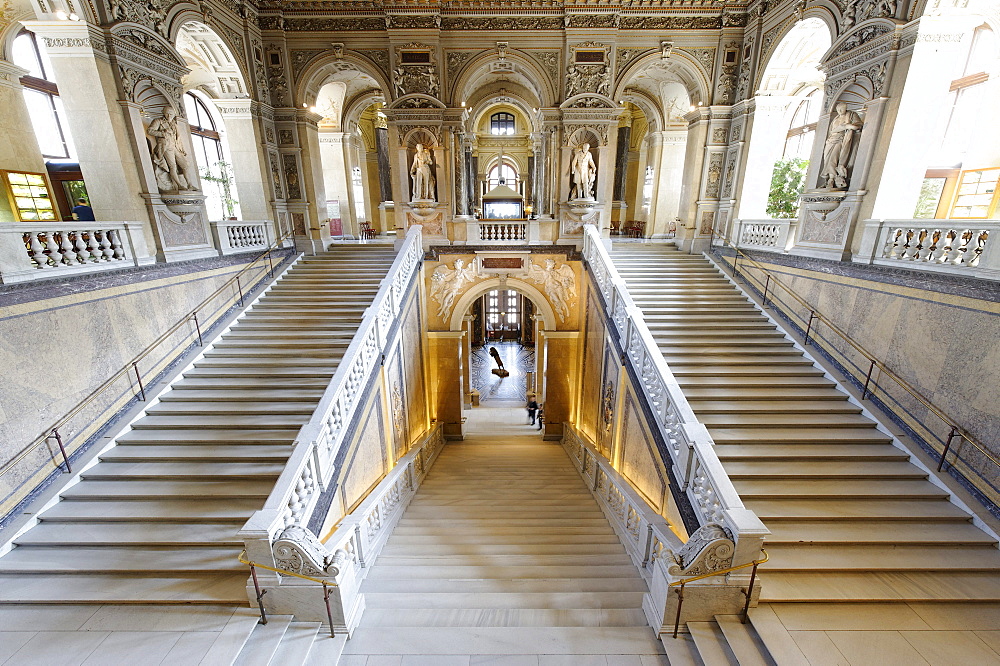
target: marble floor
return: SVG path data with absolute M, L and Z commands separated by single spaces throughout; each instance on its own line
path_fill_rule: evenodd
M 471 357 L 470 378 L 471 388 L 479 392 L 481 401 L 504 400 L 525 400 L 527 373 L 531 371 L 535 362 L 535 352 L 533 347 L 526 347 L 514 342 L 494 342 L 487 345 L 473 348 Z M 491 372 L 497 367 L 496 362 L 489 355 L 489 347 L 495 347 L 500 355 L 509 376 L 501 378 Z

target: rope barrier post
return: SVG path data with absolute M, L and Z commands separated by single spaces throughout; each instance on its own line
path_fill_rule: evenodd
M 249 565 L 251 570 L 251 574 L 255 589 L 257 602 L 261 618 L 260 623 L 264 625 L 268 623 L 262 599 L 267 590 L 261 590 L 255 568 L 254 564 L 251 562 Z
M 140 390 L 141 400 L 145 402 L 146 400 L 146 396 L 140 373 L 137 366 L 137 361 L 132 363 L 137 379 L 138 385 Z
M 873 372 L 875 365 L 875 360 L 871 360 L 869 369 L 867 373 L 866 378 L 863 389 L 861 400 L 865 399 L 867 395 L 870 382 Z
M 330 634 L 331 638 L 335 638 L 335 631 L 329 599 L 330 597 L 330 586 L 324 581 L 323 583 L 324 597 L 330 630 Z
M 678 600 L 677 609 L 675 617 L 675 624 L 672 637 L 676 639 L 678 634 L 680 618 L 681 616 L 681 609 L 684 597 L 683 595 L 684 587 L 684 583 L 681 583 L 677 590 Z
M 951 446 L 954 439 L 958 434 L 958 428 L 954 426 L 952 427 L 943 450 L 937 467 L 937 471 L 941 472 L 945 461 L 945 458 Z
M 55 438 L 58 446 L 60 450 L 66 466 L 67 473 L 71 473 L 72 471 L 64 445 L 61 437 L 58 431 L 58 428 L 54 428 L 51 436 Z

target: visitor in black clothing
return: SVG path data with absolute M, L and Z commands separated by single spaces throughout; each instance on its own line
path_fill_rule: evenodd
M 72 209 L 72 215 L 74 220 L 81 221 L 95 221 L 94 213 L 91 207 L 87 203 L 86 199 L 81 198 L 77 200 L 79 204 Z

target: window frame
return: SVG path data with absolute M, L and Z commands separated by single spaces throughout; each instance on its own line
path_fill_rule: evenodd
M 516 119 L 513 113 L 502 111 L 490 115 L 490 135 L 495 136 L 513 136 L 516 132 Z

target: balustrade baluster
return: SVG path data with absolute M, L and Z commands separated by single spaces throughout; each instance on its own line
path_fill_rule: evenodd
M 103 254 L 97 236 L 98 232 L 95 230 L 87 231 L 88 241 L 87 252 L 88 256 L 87 261 L 100 262 Z
M 59 244 L 55 241 L 55 232 L 43 232 L 46 236 L 45 244 L 49 259 L 52 263 L 52 267 L 58 267 L 62 262 L 62 257 L 59 252 Z
M 39 240 L 37 232 L 27 232 L 27 236 L 29 237 L 28 246 L 30 256 L 40 269 L 47 268 L 48 257 L 44 254 L 44 247 Z
M 66 265 L 70 266 L 76 263 L 76 255 L 75 248 L 70 239 L 70 232 L 61 232 L 60 234 L 59 251 L 62 257 L 61 263 L 65 263 Z
M 75 257 L 80 264 L 86 264 L 88 261 L 90 256 L 87 242 L 84 241 L 83 237 L 85 232 L 81 231 L 74 232 L 74 241 Z
M 108 230 L 104 230 L 100 232 L 101 234 L 100 248 L 105 261 L 111 261 L 114 257 L 114 253 L 110 236 L 111 232 Z

